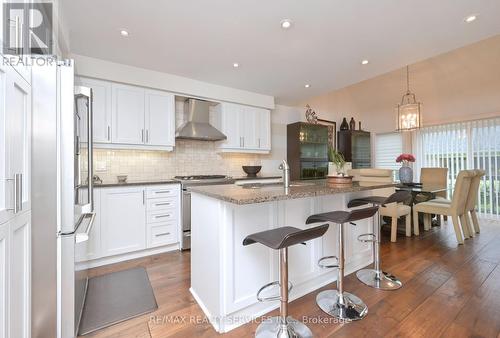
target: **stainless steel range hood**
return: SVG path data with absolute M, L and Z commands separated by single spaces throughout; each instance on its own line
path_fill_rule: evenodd
M 176 132 L 176 139 L 186 139 L 210 141 L 215 141 L 228 139 L 225 135 L 214 127 L 209 122 L 209 108 L 212 103 L 211 102 L 195 99 L 187 99 L 184 104 L 184 111 L 186 118 L 186 122 L 179 127 Z

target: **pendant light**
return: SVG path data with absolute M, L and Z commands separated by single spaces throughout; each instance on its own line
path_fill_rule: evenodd
M 410 91 L 409 72 L 409 66 L 406 67 L 407 85 L 407 89 L 406 93 L 402 97 L 401 102 L 398 106 L 398 131 L 405 131 L 417 129 L 421 127 L 422 120 L 421 119 L 421 103 L 416 101 L 415 94 Z

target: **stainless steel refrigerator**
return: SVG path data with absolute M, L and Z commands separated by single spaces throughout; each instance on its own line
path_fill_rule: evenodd
M 76 336 L 79 321 L 85 298 L 87 283 L 86 270 L 77 270 L 75 262 L 75 252 L 79 245 L 84 245 L 93 224 L 94 216 L 93 210 L 92 161 L 92 93 L 90 88 L 74 87 L 74 66 L 71 60 L 56 64 L 33 67 L 32 80 L 33 125 L 32 132 L 32 306 L 32 338 L 64 338 Z

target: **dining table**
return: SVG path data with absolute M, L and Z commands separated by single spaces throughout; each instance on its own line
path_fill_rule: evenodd
M 400 183 L 395 186 L 396 191 L 406 191 L 411 192 L 412 198 L 409 204 L 412 208 L 412 227 L 414 222 L 413 217 L 413 205 L 424 202 L 436 198 L 436 194 L 441 192 L 448 191 L 448 187 L 440 185 L 433 185 L 418 183 Z M 437 226 L 441 224 L 441 218 L 433 215 L 432 224 Z M 398 232 L 400 231 L 398 226 Z

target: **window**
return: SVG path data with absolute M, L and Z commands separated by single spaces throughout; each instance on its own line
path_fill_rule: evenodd
M 459 171 L 467 169 L 484 169 L 486 173 L 481 183 L 479 192 L 478 211 L 483 214 L 500 215 L 500 118 L 493 119 L 481 120 L 468 122 L 426 127 L 420 130 L 418 136 L 419 144 L 418 157 L 421 162 L 421 167 L 447 167 L 449 171 L 448 187 L 452 189 Z
M 402 152 L 402 140 L 401 133 L 388 133 L 384 134 L 377 134 L 375 140 L 375 167 L 377 168 L 397 170 L 402 166 L 398 163 L 396 163 L 396 159 Z

